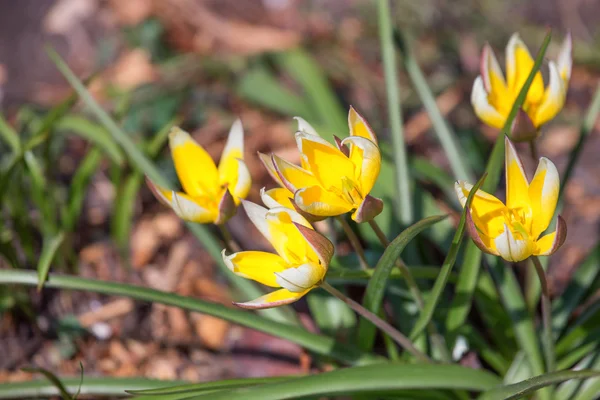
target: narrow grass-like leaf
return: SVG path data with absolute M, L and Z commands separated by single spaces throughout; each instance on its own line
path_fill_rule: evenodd
M 344 136 L 348 129 L 346 115 L 342 106 L 336 97 L 334 91 L 322 70 L 312 57 L 302 49 L 297 48 L 292 50 L 277 54 L 275 58 L 284 71 L 288 73 L 300 84 L 308 99 L 308 104 L 311 109 L 312 114 L 316 116 L 321 124 L 326 125 L 328 129 L 334 132 L 339 136 Z M 333 139 L 325 137 L 329 140 Z
M 190 399 L 233 400 L 279 400 L 303 398 L 307 396 L 323 397 L 350 394 L 358 394 L 377 393 L 381 395 L 405 389 L 461 389 L 473 391 L 479 391 L 488 390 L 498 385 L 500 381 L 498 377 L 483 370 L 477 370 L 454 365 L 432 364 L 413 364 L 383 363 L 366 366 L 341 369 L 325 373 L 298 378 L 278 383 L 260 385 L 246 388 L 222 391 L 215 393 L 190 397 Z
M 378 360 L 377 356 L 365 353 L 353 347 L 341 344 L 334 339 L 326 336 L 308 332 L 303 328 L 274 321 L 240 309 L 233 309 L 223 305 L 134 285 L 82 278 L 72 276 L 49 274 L 45 287 L 64 289 L 81 290 L 100 293 L 108 295 L 123 296 L 143 301 L 154 302 L 177 307 L 218 317 L 228 321 L 286 339 L 319 354 L 331 357 L 340 361 L 352 364 L 368 363 Z M 0 284 L 10 284 L 37 285 L 37 277 L 32 271 L 0 270 Z
M 279 82 L 273 74 L 269 72 L 265 66 L 261 67 L 256 67 L 246 73 L 237 84 L 237 91 L 240 96 L 253 103 L 257 104 L 286 115 L 296 116 L 300 116 L 310 121 L 316 120 L 315 114 L 309 106 L 308 101 L 286 88 Z
M 165 395 L 180 394 L 193 395 L 210 390 L 221 389 L 229 389 L 233 388 L 255 386 L 255 385 L 279 382 L 296 378 L 293 376 L 278 376 L 276 377 L 250 378 L 238 379 L 231 379 L 208 382 L 195 383 L 182 385 L 171 385 L 159 388 L 151 389 L 131 390 L 127 390 L 127 392 L 133 395 L 160 396 Z
M 463 209 L 459 223 L 455 233 L 449 250 L 440 270 L 439 275 L 434 284 L 434 286 L 417 321 L 414 326 L 410 336 L 413 340 L 425 329 L 432 318 L 434 311 L 446 285 L 455 262 L 463 239 L 465 228 L 467 211 L 470 210 L 472 200 L 475 194 L 483 183 L 486 177 L 485 173 L 470 191 Z
M 11 148 L 14 154 L 20 153 L 21 149 L 21 144 L 18 133 L 7 123 L 2 113 L 0 113 L 0 135 L 4 140 Z
M 131 396 L 124 391 L 127 389 L 142 389 L 161 388 L 170 385 L 183 384 L 183 382 L 171 381 L 164 381 L 141 378 L 122 378 L 100 377 L 86 377 L 81 385 L 81 395 L 92 396 L 112 396 L 127 397 Z M 39 379 L 21 382 L 9 383 L 4 383 L 0 384 L 0 399 L 33 398 L 55 396 L 60 394 L 56 386 L 46 380 Z M 80 381 L 80 377 L 73 377 L 65 378 L 61 377 L 60 380 L 67 392 L 73 392 L 78 389 Z
M 446 320 L 446 326 L 449 332 L 454 332 L 464 323 L 471 308 L 473 294 L 480 271 L 482 254 L 475 244 L 470 242 L 467 246 L 464 259 L 455 291 L 455 295 Z M 487 179 L 482 186 L 483 190 L 489 193 L 495 193 L 499 182 L 503 164 L 504 152 L 504 136 L 509 134 L 512 123 L 524 101 L 535 76 L 542 63 L 552 35 L 548 31 L 537 55 L 534 64 L 513 105 L 501 132 L 496 140 L 486 166 Z
M 392 14 L 389 0 L 378 0 L 378 20 L 380 44 L 385 78 L 387 99 L 388 115 L 391 131 L 395 170 L 396 194 L 395 199 L 397 199 L 394 205 L 403 225 L 411 224 L 414 218 L 411 191 L 411 183 L 408 166 L 406 148 L 402 123 L 402 112 L 400 100 L 400 88 L 397 75 L 398 71 L 393 40 Z
M 31 373 L 39 373 L 43 375 L 57 390 L 60 394 L 63 400 L 73 400 L 73 397 L 69 393 L 59 378 L 55 376 L 52 372 L 46 369 L 40 368 L 23 368 L 23 371 Z
M 437 106 L 435 98 L 416 60 L 414 52 L 411 47 L 410 40 L 405 33 L 400 30 L 396 30 L 395 35 L 396 42 L 403 55 L 403 59 L 406 70 L 413 83 L 414 87 L 430 117 L 432 124 L 447 157 L 454 175 L 455 179 L 473 181 L 473 174 L 467 162 L 468 159 L 462 152 L 454 134 Z
M 124 157 L 121 150 L 115 143 L 105 128 L 81 116 L 69 115 L 60 119 L 54 127 L 57 131 L 65 131 L 74 133 L 94 144 L 104 151 L 109 158 L 117 165 L 123 165 L 124 161 Z
M 497 388 L 487 391 L 479 397 L 479 400 L 504 400 L 519 399 L 540 389 L 572 379 L 585 379 L 600 376 L 600 371 L 583 370 L 581 371 L 563 371 L 546 374 L 534 377 L 518 383 Z
M 557 335 L 565 329 L 569 317 L 587 293 L 599 275 L 600 271 L 598 267 L 600 264 L 600 245 L 598 243 L 579 266 L 571 278 L 567 287 L 563 293 L 554 301 L 552 322 L 553 326 L 554 334 Z
M 51 264 L 55 257 L 58 250 L 64 239 L 64 234 L 61 232 L 56 235 L 51 237 L 45 237 L 43 243 L 42 249 L 37 267 L 38 281 L 37 286 L 38 292 L 42 288 L 47 277 L 50 269 Z
M 375 271 L 367 286 L 363 301 L 363 306 L 373 313 L 378 313 L 382 303 L 388 280 L 390 274 L 402 252 L 409 242 L 422 231 L 446 218 L 446 216 L 433 216 L 424 219 L 410 226 L 394 239 L 386 249 L 375 267 Z M 359 321 L 358 340 L 360 347 L 364 350 L 369 350 L 373 347 L 375 336 L 375 326 L 364 318 Z

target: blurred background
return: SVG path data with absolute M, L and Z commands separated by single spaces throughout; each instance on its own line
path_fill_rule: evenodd
M 274 186 L 255 154 L 273 151 L 291 161 L 298 161 L 293 135 L 295 114 L 304 117 L 320 131 L 347 135 L 346 115 L 349 104 L 361 111 L 384 142 L 389 137 L 385 86 L 381 61 L 375 3 L 368 1 L 340 0 L 213 0 L 0 0 L 0 105 L 7 123 L 24 136 L 37 129 L 47 112 L 63 103 L 73 92 L 44 51 L 47 45 L 56 49 L 81 79 L 92 78 L 90 89 L 95 98 L 139 144 L 151 147 L 156 134 L 175 121 L 218 159 L 231 123 L 240 116 L 246 133 L 246 160 L 254 181 L 250 200 L 259 201 L 259 188 Z M 0 381 L 24 380 L 32 376 L 19 368 L 33 364 L 63 375 L 78 375 L 80 361 L 89 375 L 136 376 L 194 381 L 295 373 L 308 370 L 311 358 L 295 345 L 205 315 L 189 314 L 179 309 L 80 292 L 44 291 L 42 295 L 30 296 L 35 290 L 1 287 L 0 296 Z M 68 203 L 70 211 L 59 226 L 67 230 L 68 255 L 52 269 L 95 278 L 134 283 L 230 305 L 229 288 L 210 257 L 173 213 L 158 204 L 151 196 L 138 172 L 119 164 L 119 153 L 105 158 L 88 139 L 103 129 L 81 103 L 77 103 L 53 128 L 53 140 L 43 143 L 38 150 L 51 187 L 46 193 L 48 202 Z M 489 149 L 498 132 L 477 121 L 469 101 L 472 82 L 478 73 L 480 49 L 487 40 L 501 61 L 508 38 L 516 30 L 535 54 L 549 26 L 554 30 L 548 57 L 554 58 L 567 30 L 574 36 L 574 67 L 565 109 L 543 129 L 538 150 L 564 171 L 568 153 L 576 144 L 579 127 L 600 77 L 600 2 L 592 0 L 477 1 L 473 0 L 403 0 L 394 2 L 394 24 L 412 35 L 415 57 L 435 95 L 438 107 L 452 126 L 475 171 L 482 172 Z M 552 290 L 559 294 L 579 260 L 597 243 L 600 212 L 600 137 L 595 127 L 567 189 L 565 215 L 569 228 L 568 241 L 549 265 Z M 25 267 L 35 266 L 44 234 L 57 228 L 45 225 L 56 210 L 39 208 L 29 193 L 28 177 L 17 175 L 4 185 L 1 245 L 9 242 L 18 249 L 11 257 Z M 399 79 L 406 139 L 411 159 L 428 161 L 441 170 L 442 181 L 448 182 L 449 167 L 426 114 L 399 57 Z M 242 214 L 228 224 L 244 248 L 258 249 L 266 247 Z M 413 167 L 427 197 L 422 214 L 433 208 L 456 216 L 455 209 L 441 200 L 443 194 Z M 159 166 L 177 181 L 164 141 L 151 152 Z M 390 234 L 400 231 L 391 209 L 382 223 Z M 379 188 L 393 187 L 392 176 L 381 176 Z M 335 324 L 352 324 L 353 314 L 343 314 Z M 525 156 L 525 169 L 532 175 L 535 165 Z M 306 317 L 307 304 L 297 305 Z

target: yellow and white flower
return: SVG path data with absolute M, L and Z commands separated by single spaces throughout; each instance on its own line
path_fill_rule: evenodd
M 555 232 L 540 236 L 549 226 L 557 205 L 560 184 L 557 169 L 549 159 L 541 157 L 533 179 L 529 184 L 520 160 L 511 141 L 506 139 L 505 167 L 506 171 L 506 205 L 494 196 L 479 189 L 474 197 L 470 209 L 467 213 L 467 229 L 475 244 L 483 251 L 494 255 L 498 255 L 508 261 L 515 262 L 524 260 L 531 256 L 545 256 L 554 253 L 564 242 L 567 233 L 566 224 L 559 215 Z M 473 186 L 459 180 L 455 185 L 456 193 L 463 207 Z
M 336 138 L 336 146 L 321 138 L 312 127 L 303 120 L 299 118 L 299 129 L 296 135 L 296 141 L 301 154 L 301 166 L 294 165 L 274 155 L 270 157 L 261 154 L 261 159 L 269 172 L 280 185 L 287 190 L 275 189 L 263 192 L 263 200 L 267 205 L 274 204 L 296 207 L 303 212 L 318 217 L 336 216 L 353 211 L 352 218 L 358 222 L 368 221 L 380 213 L 383 207 L 382 201 L 369 195 L 378 177 L 381 165 L 381 157 L 376 137 L 365 119 L 351 107 L 348 118 L 350 136 L 342 140 Z
M 274 307 L 295 302 L 311 290 L 319 286 L 324 279 L 330 261 L 333 255 L 333 246 L 329 240 L 314 230 L 308 221 L 297 212 L 288 208 L 278 207 L 268 209 L 248 201 L 243 201 L 242 204 L 249 218 L 265 238 L 271 243 L 276 253 L 257 251 L 242 251 L 229 255 L 223 250 L 223 259 L 228 268 L 238 276 L 254 280 L 264 285 L 280 289 L 248 302 L 235 304 L 243 308 L 258 309 Z
M 243 128 L 240 120 L 236 120 L 232 126 L 218 167 L 207 152 L 184 131 L 177 127 L 173 128 L 169 134 L 169 143 L 176 171 L 184 192 L 178 192 L 162 188 L 148 180 L 149 187 L 160 201 L 171 208 L 182 219 L 193 222 L 222 224 L 234 214 L 241 200 L 245 198 L 249 192 L 251 185 L 251 177 L 243 158 L 244 149 L 243 134 Z
M 516 32 L 510 39 L 506 48 L 506 79 L 489 44 L 484 45 L 481 57 L 481 73 L 474 82 L 471 97 L 471 101 L 477 115 L 482 121 L 493 127 L 502 128 L 518 95 L 534 65 L 534 61 L 528 49 Z M 549 74 L 549 81 L 545 87 L 541 72 L 537 72 L 532 83 L 522 107 L 522 112 L 519 119 L 521 127 L 512 127 L 517 130 L 531 129 L 536 130 L 542 125 L 550 120 L 561 110 L 564 105 L 572 66 L 572 43 L 571 36 L 567 35 L 562 46 L 557 60 L 548 62 Z

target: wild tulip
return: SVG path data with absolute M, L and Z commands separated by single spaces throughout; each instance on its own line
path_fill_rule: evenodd
M 549 226 L 557 205 L 560 181 L 556 167 L 549 159 L 541 157 L 533 180 L 529 183 L 518 155 L 511 141 L 505 138 L 506 147 L 505 156 L 506 182 L 506 205 L 494 196 L 481 190 L 475 194 L 470 209 L 467 213 L 467 229 L 474 242 L 482 251 L 499 256 L 510 262 L 516 262 L 524 260 L 531 256 L 545 256 L 554 253 L 564 242 L 567 231 L 565 221 L 558 215 L 556 231 L 540 236 Z M 468 194 L 473 186 L 459 180 L 454 186 L 460 202 L 464 207 Z
M 350 136 L 342 140 L 337 138 L 335 146 L 320 137 L 315 130 L 303 121 L 299 119 L 299 129 L 295 136 L 301 157 L 301 166 L 290 163 L 274 155 L 270 157 L 262 155 L 262 160 L 273 177 L 286 191 L 265 191 L 263 197 L 266 205 L 270 202 L 287 206 L 290 204 L 302 212 L 320 218 L 339 215 L 353 211 L 352 218 L 358 222 L 369 221 L 383 210 L 383 201 L 369 195 L 378 177 L 381 164 L 381 156 L 376 137 L 366 120 L 351 107 L 348 118 Z M 289 204 L 284 197 L 291 199 Z
M 274 307 L 294 302 L 322 283 L 326 274 L 328 266 L 333 254 L 333 246 L 329 240 L 314 230 L 308 221 L 297 212 L 288 208 L 280 207 L 269 209 L 244 200 L 242 204 L 249 218 L 265 238 L 271 243 L 277 253 L 272 253 L 260 251 L 243 251 L 227 255 L 224 249 L 222 254 L 225 263 L 232 272 L 239 276 L 254 280 L 264 285 L 280 289 L 248 302 L 235 304 L 243 308 L 258 309 Z
M 251 178 L 247 167 L 243 160 L 244 147 L 243 138 L 243 128 L 240 120 L 236 120 L 232 126 L 218 167 L 207 152 L 200 145 L 194 141 L 188 133 L 175 126 L 169 134 L 169 143 L 176 171 L 184 192 L 171 191 L 160 187 L 148 180 L 149 187 L 160 201 L 171 208 L 182 219 L 193 222 L 222 224 L 235 214 L 236 209 L 242 199 L 246 197 L 251 187 Z
M 506 48 L 506 81 L 492 49 L 488 43 L 484 46 L 481 57 L 481 73 L 474 82 L 471 97 L 471 101 L 477 115 L 482 121 L 493 127 L 502 128 L 518 95 L 534 65 L 534 61 L 528 49 L 516 32 L 510 39 Z M 549 77 L 547 86 L 545 86 L 541 73 L 537 71 L 518 116 L 513 124 L 513 140 L 531 140 L 535 137 L 540 126 L 552 119 L 564 106 L 572 65 L 572 43 L 571 36 L 567 34 L 556 61 L 548 61 Z

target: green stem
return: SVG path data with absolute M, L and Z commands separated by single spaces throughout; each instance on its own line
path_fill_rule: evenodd
M 236 253 L 236 252 L 240 252 L 242 250 L 240 245 L 234 240 L 230 232 L 226 226 L 225 224 L 219 224 L 215 226 L 217 226 L 222 236 L 228 251 Z
M 555 363 L 554 346 L 552 334 L 551 311 L 551 306 L 550 295 L 545 272 L 539 260 L 536 256 L 532 256 L 531 258 L 540 281 L 542 292 L 542 313 L 544 334 L 543 337 L 544 351 L 546 359 L 546 368 L 549 373 L 554 372 L 555 368 Z
M 429 357 L 417 349 L 411 341 L 407 337 L 397 330 L 391 325 L 370 311 L 365 308 L 360 304 L 344 295 L 344 294 L 324 281 L 321 285 L 322 288 L 335 297 L 341 300 L 356 312 L 369 321 L 384 332 L 403 348 L 422 362 L 431 363 L 432 361 Z
M 400 99 L 400 88 L 397 75 L 398 69 L 396 62 L 393 38 L 392 16 L 389 0 L 378 0 L 378 22 L 382 57 L 386 87 L 388 115 L 391 131 L 392 143 L 396 172 L 396 177 L 397 200 L 396 209 L 399 210 L 401 223 L 407 226 L 413 221 L 413 210 L 411 198 L 411 191 L 409 174 L 402 122 L 402 113 Z
M 363 270 L 367 270 L 370 268 L 368 263 L 366 259 L 365 253 L 363 248 L 358 237 L 344 218 L 344 216 L 337 216 L 336 218 L 341 225 L 346 235 L 357 255 L 359 259 L 360 265 Z
M 399 269 L 420 311 L 424 310 L 424 300 L 422 294 L 414 277 L 405 263 L 400 258 L 394 263 Z M 434 346 L 437 347 L 443 360 L 447 362 L 451 362 L 451 357 L 447 348 L 444 342 L 443 336 L 439 332 L 433 323 L 429 322 L 427 328 Z M 370 220 L 369 224 L 384 247 L 388 246 L 390 242 L 375 220 Z

